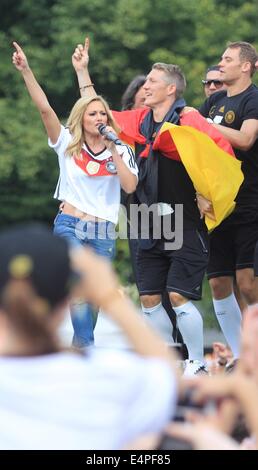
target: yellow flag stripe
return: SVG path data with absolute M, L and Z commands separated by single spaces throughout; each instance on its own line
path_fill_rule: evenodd
M 222 222 L 233 210 L 235 206 L 235 199 L 244 178 L 241 169 L 241 162 L 227 153 L 214 142 L 209 136 L 190 126 L 179 126 L 169 123 L 164 123 L 159 133 L 161 133 L 168 130 L 176 146 L 181 159 L 190 177 L 197 192 L 200 193 L 212 202 L 215 216 L 215 221 L 206 216 L 205 220 L 208 230 L 212 230 Z

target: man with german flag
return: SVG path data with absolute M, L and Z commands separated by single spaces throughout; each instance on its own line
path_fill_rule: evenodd
M 154 209 L 148 240 L 139 238 L 139 248 L 137 256 L 137 280 L 143 311 L 147 319 L 151 322 L 152 317 L 166 314 L 161 303 L 161 293 L 166 289 L 177 318 L 178 326 L 188 350 L 188 359 L 183 373 L 187 376 L 206 371 L 203 356 L 203 324 L 201 315 L 192 301 L 201 299 L 202 283 L 209 257 L 208 230 L 214 229 L 234 208 L 234 200 L 243 178 L 239 162 L 235 159 L 231 146 L 221 134 L 215 129 L 196 111 L 185 112 L 186 104 L 182 96 L 186 85 L 184 76 L 178 65 L 155 63 L 147 76 L 144 86 L 146 108 L 130 111 L 112 112 L 121 129 L 120 138 L 134 146 L 139 170 L 139 182 L 136 192 L 137 203 L 148 209 Z M 89 51 L 89 41 L 87 37 L 84 46 L 78 43 L 73 56 L 77 61 L 76 69 L 81 95 L 94 96 L 95 91 L 88 72 Z M 163 228 L 167 225 L 169 219 L 170 233 L 176 233 L 172 244 L 164 229 L 159 236 L 155 236 L 155 225 L 159 222 Z M 179 244 L 175 236 L 179 233 L 181 237 Z M 200 194 L 198 206 L 196 194 Z M 179 232 L 176 225 L 180 221 Z M 182 216 L 177 217 L 179 211 Z

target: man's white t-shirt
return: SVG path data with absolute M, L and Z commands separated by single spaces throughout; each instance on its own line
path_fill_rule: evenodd
M 64 449 L 119 449 L 142 434 L 160 431 L 170 419 L 174 411 L 176 398 L 176 379 L 170 367 L 164 360 L 142 358 L 132 353 L 113 351 L 100 351 L 94 350 L 85 357 L 69 352 L 64 352 L 35 357 L 0 357 L 0 450 L 26 449 L 24 450 Z
M 72 137 L 68 129 L 62 126 L 60 136 L 55 144 L 48 140 L 49 146 L 54 149 L 58 156 L 60 173 L 54 197 L 60 200 L 68 202 L 81 211 L 86 213 L 112 222 L 116 224 L 118 220 L 118 216 L 120 201 L 120 190 L 121 188 L 119 178 L 116 174 L 111 174 L 107 176 L 89 176 L 76 162 L 74 158 L 65 155 L 66 149 L 71 141 Z M 138 170 L 135 162 L 134 155 L 131 148 L 126 145 L 117 145 L 116 147 L 118 152 L 128 168 L 134 175 L 138 176 Z M 100 154 L 94 155 L 90 149 L 85 146 L 85 150 L 92 155 L 96 161 L 104 160 L 112 156 L 108 149 Z

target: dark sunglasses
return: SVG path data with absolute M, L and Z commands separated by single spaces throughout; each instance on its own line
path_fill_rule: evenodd
M 213 83 L 215 87 L 219 87 L 223 85 L 223 82 L 219 80 L 204 80 L 203 78 L 202 82 L 204 86 L 209 86 Z

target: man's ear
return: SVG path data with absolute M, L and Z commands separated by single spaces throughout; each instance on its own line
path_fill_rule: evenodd
M 175 84 L 172 84 L 168 85 L 168 94 L 169 96 L 177 94 L 176 93 L 176 86 Z
M 251 63 L 247 61 L 245 62 L 243 62 L 242 65 L 242 71 L 246 73 L 249 72 L 250 72 L 251 68 Z M 258 65 L 258 62 L 257 63 Z

